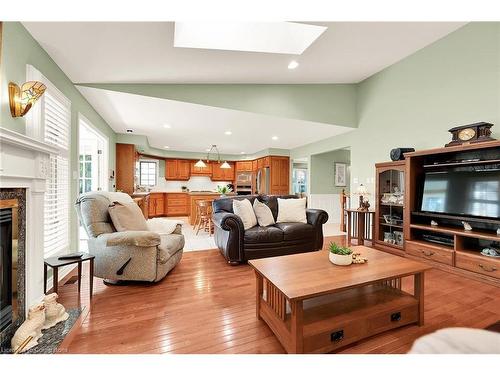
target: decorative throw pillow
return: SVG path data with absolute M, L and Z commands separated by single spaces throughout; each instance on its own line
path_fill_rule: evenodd
M 257 199 L 255 199 L 253 205 L 253 209 L 257 219 L 259 226 L 263 226 L 264 227 L 269 226 L 275 224 L 275 221 L 271 211 L 269 207 L 265 204 L 261 202 Z
M 306 212 L 306 198 L 294 199 L 296 198 L 285 199 L 277 198 L 278 204 L 278 210 L 277 223 L 296 222 L 307 223 Z
M 112 222 L 114 226 L 118 232 L 129 231 L 148 231 L 148 227 L 146 221 L 140 208 L 136 203 L 122 204 L 118 202 L 114 202 L 108 209 Z
M 234 214 L 235 214 L 241 218 L 245 230 L 249 229 L 257 225 L 257 219 L 253 210 L 251 202 L 247 199 L 239 200 L 233 199 L 233 210 Z

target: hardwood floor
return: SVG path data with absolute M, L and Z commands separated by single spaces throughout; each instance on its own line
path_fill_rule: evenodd
M 255 282 L 253 272 L 248 265 L 228 266 L 217 249 L 185 253 L 181 263 L 163 280 L 155 285 L 105 286 L 99 278 L 94 281 L 94 297 L 90 305 L 88 295 L 88 272 L 84 271 L 81 299 L 82 306 L 90 306 L 81 326 L 72 331 L 72 340 L 63 347 L 63 352 L 74 353 L 284 353 L 284 349 L 264 322 L 258 320 L 255 315 Z M 444 327 L 461 326 L 483 328 L 500 320 L 500 288 L 434 269 L 426 273 L 425 302 L 425 326 L 412 325 L 378 335 L 341 350 L 340 353 L 406 353 L 416 338 Z M 68 307 L 75 306 L 77 299 L 77 284 L 62 285 L 59 291 L 61 303 Z M 325 246 L 331 241 L 345 243 L 345 236 L 325 238 Z M 403 280 L 403 289 L 410 291 L 413 287 L 412 280 Z

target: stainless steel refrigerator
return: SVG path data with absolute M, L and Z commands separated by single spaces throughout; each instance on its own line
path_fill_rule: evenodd
M 269 194 L 270 190 L 270 170 L 267 166 L 266 168 L 262 168 L 257 171 L 256 178 L 256 193 L 259 194 Z

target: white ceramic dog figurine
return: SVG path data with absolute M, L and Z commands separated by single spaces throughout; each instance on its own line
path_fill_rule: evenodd
M 45 321 L 43 329 L 46 329 L 54 326 L 59 322 L 67 320 L 69 316 L 65 309 L 63 305 L 57 302 L 58 295 L 56 293 L 52 293 L 44 297 L 45 315 Z
M 45 307 L 42 303 L 34 306 L 30 309 L 28 313 L 28 317 L 21 325 L 16 331 L 11 341 L 11 347 L 13 351 L 16 351 L 23 342 L 30 336 L 32 336 L 31 341 L 25 346 L 21 352 L 27 351 L 38 344 L 38 339 L 42 338 L 42 334 L 41 330 L 44 324 L 45 320 Z
M 469 231 L 473 230 L 472 229 L 471 225 L 467 222 L 463 221 L 462 222 L 464 229 L 464 230 Z

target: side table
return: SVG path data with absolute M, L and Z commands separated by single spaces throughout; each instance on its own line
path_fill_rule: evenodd
M 362 211 L 355 209 L 346 209 L 347 217 L 347 239 L 348 245 L 351 244 L 351 240 L 353 237 L 357 239 L 357 245 L 364 245 L 364 241 L 367 240 L 372 241 L 372 233 L 375 211 Z
M 66 259 L 62 260 L 58 259 L 58 256 L 47 258 L 44 261 L 44 294 L 46 294 L 47 275 L 48 267 L 51 267 L 53 270 L 53 292 L 57 294 L 58 286 L 58 271 L 59 267 L 61 267 L 73 264 L 78 263 L 78 292 L 80 295 L 81 285 L 81 278 L 82 264 L 85 260 L 90 262 L 89 286 L 90 292 L 90 298 L 92 298 L 93 292 L 94 263 L 95 255 L 85 254 L 82 257 L 73 259 Z

